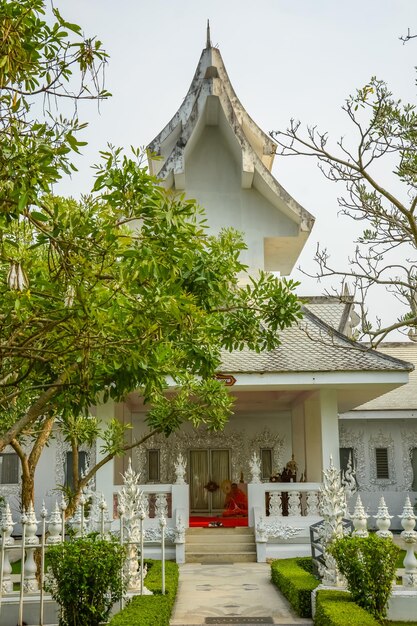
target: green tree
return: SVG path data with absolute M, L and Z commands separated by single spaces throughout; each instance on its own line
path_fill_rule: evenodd
M 380 538 L 374 533 L 365 538 L 355 537 L 345 537 L 337 539 L 326 548 L 336 560 L 340 572 L 346 577 L 349 590 L 354 601 L 373 615 L 377 620 L 382 622 L 386 615 L 386 609 L 396 571 L 396 562 L 401 549 L 389 539 Z
M 171 433 L 186 420 L 220 429 L 231 410 L 231 399 L 223 385 L 213 377 L 221 362 L 221 349 L 239 349 L 246 345 L 255 350 L 269 349 L 279 344 L 279 331 L 300 318 L 300 308 L 291 283 L 263 273 L 247 287 L 240 286 L 237 275 L 245 270 L 238 257 L 244 245 L 239 234 L 228 229 L 217 237 L 209 236 L 194 202 L 171 194 L 159 187 L 142 166 L 140 152 L 132 160 L 117 150 L 103 153 L 104 161 L 98 171 L 93 194 L 79 202 L 44 195 L 42 210 L 27 208 L 26 215 L 36 212 L 35 219 L 13 220 L 4 232 L 0 251 L 1 297 L 4 304 L 2 321 L 2 381 L 0 403 L 3 409 L 0 442 L 0 449 L 11 443 L 25 464 L 24 442 L 32 441 L 28 460 L 32 474 L 28 490 L 24 485 L 24 505 L 33 497 L 33 477 L 40 449 L 48 440 L 56 416 L 75 453 L 82 442 L 91 443 L 101 431 L 105 442 L 106 461 L 129 447 L 123 444 L 123 430 L 118 422 L 111 422 L 103 434 L 99 420 L 88 417 L 88 407 L 111 398 L 118 400 L 134 389 L 140 389 L 151 408 L 148 419 L 151 432 Z M 11 269 L 17 263 L 26 280 L 20 286 L 12 282 Z M 175 382 L 177 392 L 168 399 L 165 394 L 168 376 Z M 77 492 L 98 468 L 93 468 L 81 482 L 76 475 Z
M 45 587 L 60 606 L 59 626 L 98 626 L 107 620 L 113 605 L 122 598 L 126 585 L 123 581 L 122 570 L 126 552 L 125 547 L 121 545 L 116 538 L 108 539 L 100 538 L 96 535 L 88 535 L 87 537 L 69 540 L 57 545 L 51 546 L 48 552 L 48 560 L 51 576 L 48 577 Z
M 169 434 L 187 420 L 220 429 L 231 410 L 231 399 L 222 385 L 212 378 L 220 364 L 220 349 L 240 349 L 245 345 L 257 350 L 273 348 L 279 343 L 278 331 L 300 318 L 300 308 L 293 290 L 294 284 L 262 274 L 245 289 L 238 284 L 237 275 L 245 270 L 238 257 L 244 246 L 238 233 L 226 230 L 217 237 L 209 237 L 201 212 L 192 201 L 165 192 L 145 170 L 139 150 L 129 159 L 119 149 L 103 152 L 92 193 L 79 201 L 52 195 L 52 184 L 71 170 L 71 154 L 79 149 L 78 131 L 83 127 L 74 117 L 69 120 L 49 114 L 40 121 L 35 116 L 38 98 L 70 99 L 107 97 L 99 83 L 99 71 L 106 58 L 99 41 L 82 38 L 80 26 L 66 23 L 55 9 L 52 25 L 44 18 L 45 8 L 43 1 L 0 2 L 0 122 L 4 131 L 0 136 L 0 355 L 0 451 L 11 444 L 22 461 L 22 503 L 25 508 L 33 498 L 35 470 L 42 451 L 58 423 L 73 450 L 75 497 L 68 511 L 76 504 L 77 496 L 98 465 L 80 481 L 76 461 L 80 444 L 90 444 L 101 434 L 105 456 L 100 465 L 129 448 L 124 442 L 124 429 L 114 420 L 104 430 L 100 420 L 89 416 L 89 407 L 112 398 L 120 401 L 128 392 L 139 388 L 149 406 L 149 431 Z M 167 378 L 174 380 L 176 393 L 166 398 Z
M 316 277 L 341 277 L 343 283 L 353 284 L 356 304 L 361 308 L 361 334 L 375 346 L 387 337 L 390 332 L 397 329 L 405 333 L 413 340 L 417 341 L 417 215 L 417 116 L 415 106 L 394 99 L 386 84 L 374 77 L 370 82 L 347 99 L 343 108 L 352 124 L 352 136 L 339 139 L 333 148 L 327 132 L 320 132 L 314 125 L 303 132 L 299 121 L 292 120 L 287 131 L 275 131 L 270 134 L 277 141 L 279 155 L 313 157 L 324 174 L 330 181 L 344 184 L 348 193 L 338 199 L 341 213 L 366 225 L 349 260 L 349 269 L 339 270 L 332 265 L 327 249 L 318 247 L 316 255 L 318 266 Z M 404 312 L 396 320 L 384 324 L 379 318 L 372 325 L 366 302 L 370 291 L 380 290 L 386 300 L 387 292 L 393 300 L 402 303 Z

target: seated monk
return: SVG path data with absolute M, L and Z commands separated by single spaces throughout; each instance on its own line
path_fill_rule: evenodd
M 230 492 L 226 496 L 225 505 L 225 509 L 222 516 L 247 516 L 248 510 L 248 503 L 246 494 L 238 487 L 236 483 L 232 483 Z

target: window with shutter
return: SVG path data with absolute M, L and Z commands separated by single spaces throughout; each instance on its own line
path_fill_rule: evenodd
M 376 479 L 389 479 L 388 451 L 388 448 L 375 448 L 376 472 Z
M 5 453 L 0 455 L 0 484 L 4 485 L 9 484 L 19 484 L 19 459 L 16 453 Z

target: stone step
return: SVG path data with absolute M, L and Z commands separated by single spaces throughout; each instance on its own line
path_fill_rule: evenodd
M 210 535 L 214 534 L 223 533 L 230 535 L 253 535 L 254 533 L 253 528 L 247 527 L 191 527 L 186 529 L 187 536 L 190 535 L 200 534 L 201 535 Z
M 189 563 L 214 564 L 228 564 L 233 563 L 256 562 L 256 553 L 228 552 L 229 553 L 219 554 L 213 553 L 209 554 L 205 553 L 198 553 L 186 554 L 186 562 Z
M 187 543 L 193 544 L 194 543 L 205 543 L 209 544 L 226 543 L 232 544 L 239 543 L 254 543 L 254 537 L 247 535 L 222 535 L 217 533 L 214 535 L 212 534 L 207 536 L 201 535 L 186 535 Z
M 234 528 L 215 527 L 213 528 L 191 528 L 186 530 L 185 558 L 186 562 L 190 562 L 207 564 L 249 562 L 256 562 L 256 546 L 253 528 L 242 527 Z
M 233 551 L 234 552 L 241 552 L 245 553 L 250 552 L 256 552 L 256 547 L 254 542 L 240 542 L 232 543 L 230 542 L 223 544 L 216 543 L 214 546 L 212 543 L 203 543 L 199 542 L 197 543 L 186 543 L 186 547 L 185 549 L 186 555 L 192 553 L 198 552 L 213 553 L 221 553 Z

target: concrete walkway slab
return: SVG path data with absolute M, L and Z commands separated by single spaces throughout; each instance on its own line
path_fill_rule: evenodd
M 180 566 L 179 588 L 170 624 L 174 626 L 200 626 L 206 623 L 205 618 L 234 618 L 243 617 L 246 625 L 249 617 L 254 618 L 254 622 L 262 623 L 259 618 L 272 618 L 272 623 L 282 625 L 313 624 L 312 620 L 297 617 L 287 601 L 270 581 L 270 565 L 262 563 L 246 563 L 206 565 L 194 563 L 188 563 Z

